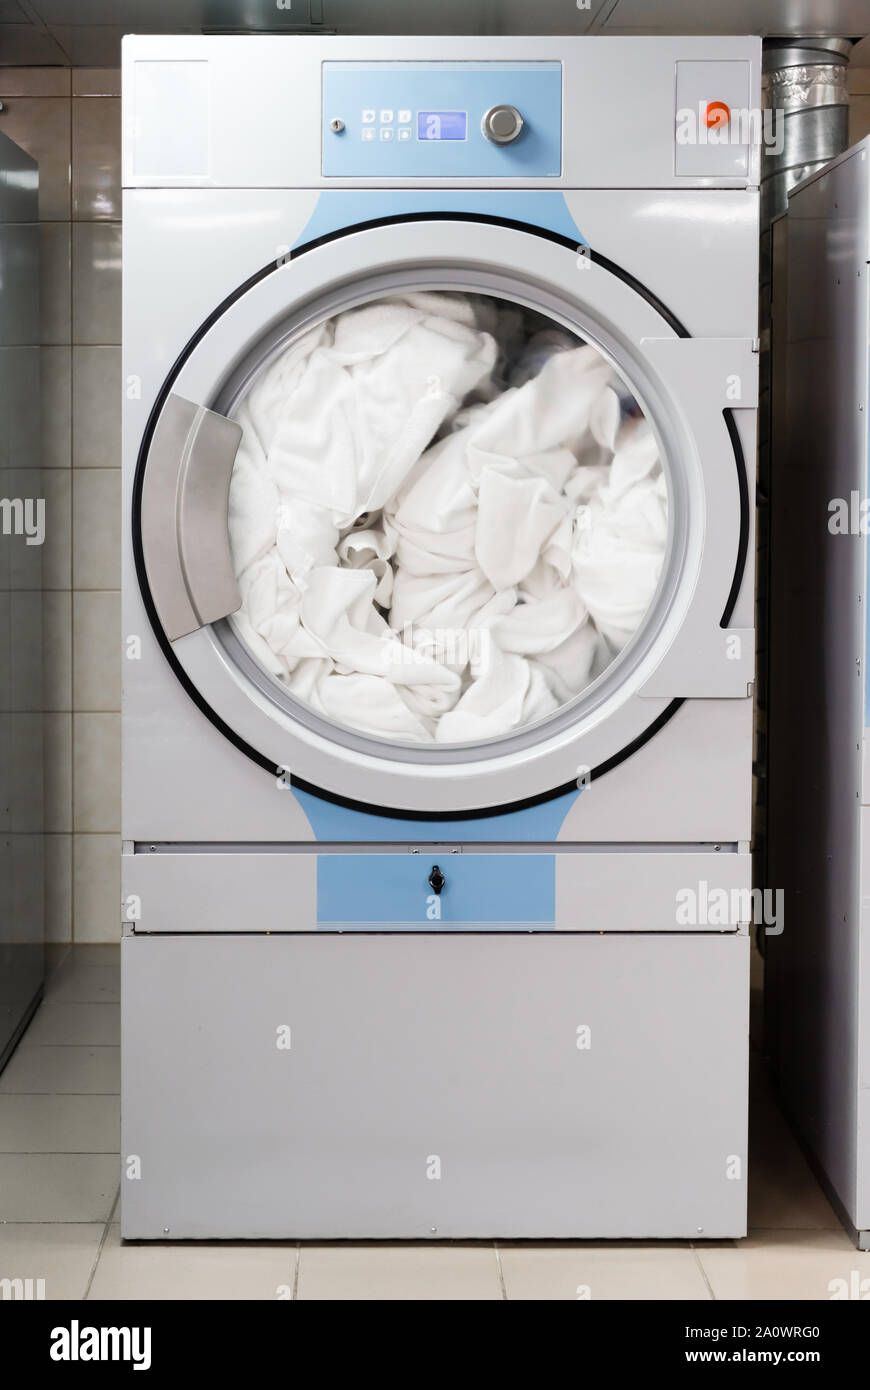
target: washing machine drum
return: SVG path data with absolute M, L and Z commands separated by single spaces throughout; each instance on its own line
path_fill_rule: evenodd
M 680 692 L 639 692 L 675 606 L 690 550 L 691 452 L 661 405 L 667 391 L 639 350 L 644 325 L 666 343 L 681 336 L 635 288 L 559 244 L 533 239 L 560 263 L 554 282 L 525 270 L 530 234 L 502 227 L 482 266 L 479 225 L 439 224 L 437 254 L 407 255 L 420 224 L 403 227 L 402 264 L 386 274 L 377 229 L 356 232 L 270 269 L 217 313 L 166 386 L 142 450 L 137 491 L 140 577 L 167 654 L 204 709 L 256 760 L 312 789 L 389 810 L 465 814 L 560 794 L 660 725 Z M 363 268 L 350 282 L 341 272 L 350 241 Z M 570 256 L 574 287 L 565 295 L 563 258 Z

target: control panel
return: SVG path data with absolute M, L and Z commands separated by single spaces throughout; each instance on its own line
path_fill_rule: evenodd
M 562 166 L 562 70 L 560 62 L 526 62 L 357 63 L 324 62 L 322 170 L 325 177 L 364 178 L 559 177 Z

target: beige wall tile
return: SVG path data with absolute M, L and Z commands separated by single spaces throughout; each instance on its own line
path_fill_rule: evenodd
M 119 344 L 121 340 L 121 228 L 119 223 L 78 222 L 73 224 L 72 250 L 73 316 L 73 342 L 77 344 Z
M 121 215 L 121 179 L 120 162 L 121 140 L 121 99 L 109 97 L 74 98 L 72 105 L 72 213 L 75 220 L 119 220 Z
M 69 344 L 71 337 L 71 229 L 69 223 L 43 223 L 40 229 L 40 322 L 41 340 L 43 344 Z
M 0 96 L 62 97 L 70 95 L 71 85 L 70 68 L 57 66 L 41 67 L 21 67 L 1 66 L 0 71 Z
M 117 832 L 120 825 L 120 716 L 116 713 L 74 713 L 73 718 L 73 824 L 76 832 Z
M 118 468 L 121 462 L 121 347 L 78 346 L 73 349 L 73 461 L 76 467 Z
M 79 468 L 73 470 L 73 585 L 75 589 L 115 590 L 120 588 L 120 558 L 121 492 L 120 469 L 99 469 Z
M 72 707 L 72 597 L 70 591 L 46 591 L 42 594 L 43 628 L 43 689 L 45 709 L 51 711 L 69 711 Z
M 119 941 L 121 936 L 120 919 L 120 840 L 118 835 L 75 835 L 74 850 L 74 918 L 73 935 L 76 943 L 105 943 Z
M 78 711 L 120 711 L 121 677 L 120 592 L 87 591 L 75 593 L 73 600 L 73 638 L 75 650 L 75 665 L 73 691 L 74 708 Z
M 72 715 L 68 712 L 49 712 L 44 716 L 43 733 L 43 770 L 45 830 L 50 833 L 68 833 L 72 831 Z
M 43 572 L 43 585 L 45 589 L 69 589 L 71 585 L 71 469 L 45 469 L 42 473 L 42 489 L 45 500 L 45 540 L 42 550 Z
M 73 837 L 69 834 L 50 834 L 45 836 L 45 893 L 44 900 L 46 941 L 50 943 L 68 942 L 72 940 L 72 851 Z
M 42 463 L 45 468 L 65 468 L 71 465 L 71 347 L 58 345 L 42 347 L 40 355 L 42 450 Z
M 74 96 L 121 96 L 121 68 L 74 68 L 72 72 L 72 92 Z
M 4 109 L 0 114 L 0 130 L 35 159 L 39 166 L 39 220 L 64 221 L 70 218 L 70 101 L 61 98 L 19 97 L 4 99 Z

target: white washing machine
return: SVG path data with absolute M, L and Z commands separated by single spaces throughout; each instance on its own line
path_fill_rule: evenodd
M 758 153 L 747 114 L 760 105 L 758 39 L 137 37 L 124 39 L 123 1233 L 125 1237 L 735 1237 L 745 1232 L 752 695 Z

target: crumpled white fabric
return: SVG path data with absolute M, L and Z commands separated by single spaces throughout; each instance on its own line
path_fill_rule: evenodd
M 230 488 L 230 538 L 243 606 L 232 620 L 254 657 L 294 695 L 328 718 L 378 737 L 408 741 L 479 742 L 545 718 L 595 679 L 637 630 L 656 588 L 667 539 L 667 492 L 654 437 L 644 419 L 625 413 L 625 387 L 597 351 L 554 326 L 529 333 L 522 310 L 458 294 L 421 293 L 387 299 L 338 315 L 291 343 L 262 373 L 236 412 L 243 433 Z

